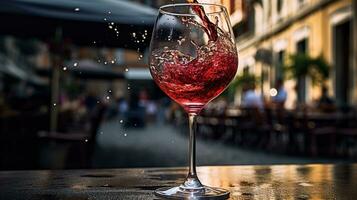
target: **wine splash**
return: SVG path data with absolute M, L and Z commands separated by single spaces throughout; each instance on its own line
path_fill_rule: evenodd
M 218 36 L 217 30 L 217 26 L 213 23 L 210 21 L 205 12 L 202 6 L 198 5 L 193 5 L 192 8 L 194 12 L 198 15 L 201 20 L 202 20 L 204 29 L 208 36 L 210 41 L 216 41 Z M 196 0 L 188 0 L 189 3 L 200 3 Z
M 209 41 L 207 45 L 202 46 L 197 49 L 197 56 L 194 58 L 177 50 L 156 50 L 151 58 L 150 70 L 153 77 L 157 84 L 167 95 L 184 107 L 187 112 L 193 112 L 198 113 L 203 107 L 207 103 L 222 92 L 234 77 L 237 69 L 238 63 L 237 53 L 234 44 L 226 35 L 218 34 L 219 36 L 215 42 Z

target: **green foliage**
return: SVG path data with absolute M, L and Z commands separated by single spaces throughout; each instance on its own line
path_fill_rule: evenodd
M 238 75 L 233 82 L 232 85 L 236 87 L 236 88 L 238 87 L 240 88 L 244 86 L 245 85 L 250 85 L 258 83 L 258 77 L 257 77 L 253 74 L 248 73 L 245 73 Z
M 244 85 L 245 86 L 258 83 L 259 78 L 254 75 L 255 74 L 244 73 L 239 75 L 232 81 L 232 82 L 222 95 L 223 96 L 227 97 L 229 101 L 233 101 L 234 100 L 234 96 L 237 90 L 237 89 L 241 89 Z
M 320 84 L 324 82 L 329 76 L 329 74 L 330 66 L 322 56 L 316 57 L 318 58 L 313 58 L 305 54 L 296 54 L 290 56 L 289 63 L 288 65 L 284 66 L 287 76 L 288 79 L 294 79 L 298 80 L 300 78 L 305 76 L 309 76 L 311 79 L 313 84 Z

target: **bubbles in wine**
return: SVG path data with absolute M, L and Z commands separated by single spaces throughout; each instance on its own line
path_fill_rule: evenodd
M 236 72 L 238 64 L 237 54 L 235 46 L 231 39 L 226 35 L 219 32 L 219 38 L 215 41 L 209 41 L 207 45 L 200 46 L 196 45 L 196 56 L 193 57 L 178 50 L 173 50 L 168 47 L 154 51 L 151 58 L 150 66 L 150 70 L 154 79 L 161 89 L 173 99 L 185 107 L 185 109 L 189 111 L 193 109 L 198 110 L 209 101 L 221 93 L 233 78 Z

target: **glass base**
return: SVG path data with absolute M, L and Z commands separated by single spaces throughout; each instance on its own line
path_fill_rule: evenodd
M 155 191 L 155 195 L 158 197 L 165 199 L 187 199 L 204 200 L 209 199 L 220 200 L 224 200 L 229 198 L 229 191 L 224 189 L 204 186 L 203 189 L 197 190 L 188 190 L 184 189 L 181 187 L 168 188 L 168 187 L 164 188 L 160 188 Z

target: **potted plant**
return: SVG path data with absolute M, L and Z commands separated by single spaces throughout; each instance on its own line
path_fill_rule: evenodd
M 258 83 L 259 78 L 253 74 L 246 72 L 243 73 L 238 75 L 237 75 L 235 79 L 232 82 L 229 87 L 224 93 L 225 97 L 226 95 L 230 101 L 233 100 L 234 100 L 235 92 L 236 94 L 237 89 L 241 89 L 245 87 L 246 86 Z
M 303 97 L 302 92 L 304 92 L 305 80 L 306 77 L 309 77 L 313 85 L 322 85 L 329 76 L 330 68 L 329 64 L 325 60 L 322 55 L 315 58 L 311 57 L 306 54 L 294 54 L 289 57 L 288 64 L 284 66 L 284 70 L 288 73 L 286 73 L 288 79 L 295 79 L 297 82 L 296 88 L 298 96 L 299 103 L 304 103 L 305 99 Z

